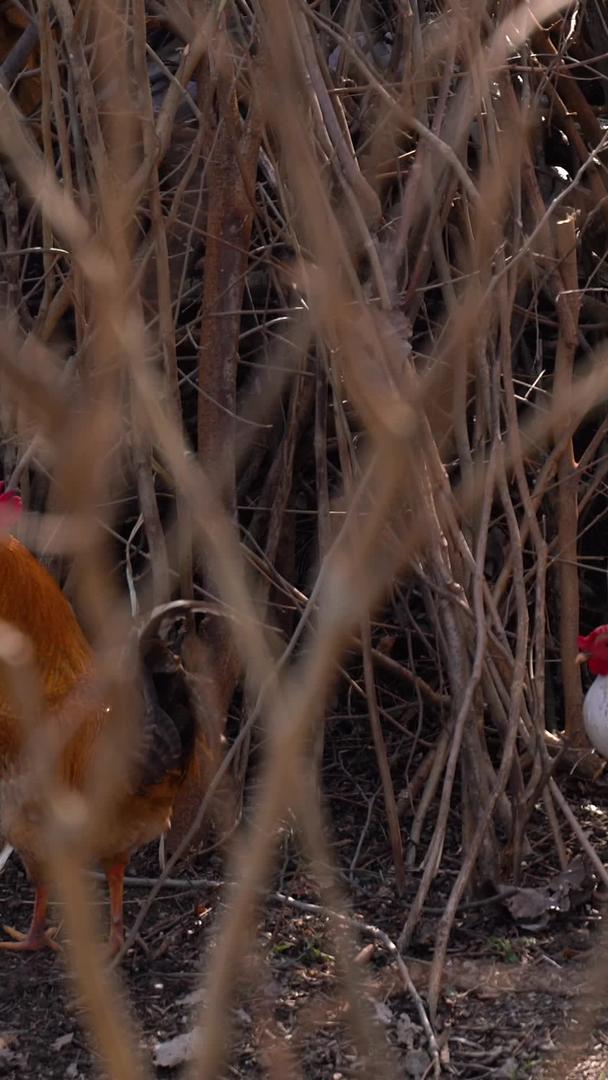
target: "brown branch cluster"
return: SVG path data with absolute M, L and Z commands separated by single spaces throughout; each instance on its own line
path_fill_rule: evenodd
M 263 0 L 177 6 L 141 0 L 71 5 L 68 0 L 41 0 L 34 10 L 16 3 L 0 13 L 0 305 L 0 461 L 6 482 L 20 486 L 27 510 L 23 536 L 61 576 L 107 672 L 128 618 L 177 598 L 219 602 L 228 619 L 187 620 L 196 640 L 187 662 L 198 678 L 207 730 L 176 807 L 165 877 L 213 817 L 217 831 L 233 835 L 251 762 L 261 760 L 258 802 L 232 855 L 234 883 L 209 965 L 203 1038 L 190 1075 L 219 1076 L 228 1051 L 230 1003 L 252 945 L 260 899 L 271 883 L 278 832 L 292 813 L 337 941 L 354 1034 L 372 1077 L 376 1038 L 358 994 L 351 919 L 330 857 L 320 800 L 322 756 L 334 750 L 330 702 L 360 700 L 370 732 L 396 889 L 404 901 L 399 951 L 408 948 L 455 835 L 462 854 L 438 928 L 426 1009 L 388 932 L 372 927 L 416 1002 L 439 1076 L 436 1020 L 446 953 L 458 906 L 476 885 L 519 882 L 531 821 L 543 818 L 562 866 L 581 843 L 602 867 L 553 776 L 560 733 L 582 747 L 580 670 L 575 665 L 577 625 L 604 621 L 597 583 L 605 556 L 606 392 L 606 151 L 598 80 L 583 78 L 608 31 L 584 3 L 562 23 L 559 0 L 514 5 L 455 4 L 435 18 L 433 3 L 372 5 Z M 56 855 L 73 934 L 72 960 L 109 1076 L 139 1075 L 133 1037 L 110 1005 L 117 991 L 85 953 L 90 926 L 76 858 L 59 835 Z M 224 759 L 227 714 L 238 699 L 240 730 Z

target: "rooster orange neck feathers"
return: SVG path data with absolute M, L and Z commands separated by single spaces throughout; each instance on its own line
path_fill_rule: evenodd
M 0 613 L 33 642 L 36 663 L 44 684 L 46 701 L 52 706 L 64 697 L 76 680 L 88 670 L 90 663 L 90 650 L 73 610 L 55 580 L 30 552 L 8 531 L 21 514 L 22 501 L 18 493 L 8 490 L 0 482 Z M 0 699 L 5 696 L 0 677 Z

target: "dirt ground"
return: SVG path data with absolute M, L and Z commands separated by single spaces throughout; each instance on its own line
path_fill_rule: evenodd
M 608 1077 L 608 967 L 601 962 L 601 895 L 597 889 L 589 899 L 549 918 L 542 930 L 521 929 L 504 906 L 493 902 L 464 906 L 452 939 L 438 1033 L 444 1074 L 462 1078 L 601 1080 Z M 273 898 L 266 907 L 258 933 L 259 957 L 243 966 L 247 977 L 233 1011 L 233 1050 L 225 1077 L 298 1076 L 313 1080 L 338 1080 L 377 1073 L 421 1079 L 431 1075 L 427 1041 L 416 1009 L 383 948 L 366 931 L 351 943 L 363 981 L 361 1000 L 372 1022 L 374 1069 L 365 1069 L 365 1048 L 352 1035 L 352 1009 L 338 979 L 335 946 L 325 918 Z M 191 861 L 186 876 L 212 879 L 185 892 L 165 889 L 150 911 L 139 942 L 123 963 L 123 978 L 135 1014 L 140 1043 L 157 1077 L 178 1075 L 167 1063 L 184 1059 L 200 1000 L 199 975 L 223 899 L 221 858 L 216 854 Z M 0 953 L 0 1077 L 43 1077 L 52 1080 L 82 1080 L 99 1074 L 95 1056 L 88 1043 L 83 1012 L 60 955 Z M 375 773 L 356 775 L 360 798 L 342 759 L 325 770 L 334 846 L 354 915 L 397 938 L 409 901 L 396 896 Z M 407 959 L 412 978 L 423 995 L 441 905 L 460 862 L 456 837 Z M 591 785 L 568 781 L 568 796 L 604 858 L 608 858 L 608 785 L 604 780 Z M 32 893 L 15 856 L 0 879 L 0 921 L 25 929 L 31 912 Z M 296 857 L 293 838 L 284 837 L 275 885 L 302 902 L 319 900 Z M 546 825 L 533 827 L 525 884 L 542 885 L 557 869 Z M 157 873 L 156 848 L 137 854 L 130 869 L 131 876 L 146 877 Z M 130 925 L 148 889 L 134 882 L 126 890 L 126 921 Z M 420 874 L 411 876 L 412 896 Z M 573 838 L 569 852 L 578 854 Z

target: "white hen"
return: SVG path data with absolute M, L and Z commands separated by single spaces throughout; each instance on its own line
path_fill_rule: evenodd
M 583 705 L 583 716 L 585 731 L 591 743 L 599 754 L 608 759 L 608 625 L 602 625 L 586 636 L 580 636 L 577 643 L 580 651 L 577 658 L 577 662 L 587 662 L 590 672 L 596 677 L 585 697 Z

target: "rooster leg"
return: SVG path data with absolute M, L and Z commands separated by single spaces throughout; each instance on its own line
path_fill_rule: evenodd
M 127 860 L 122 858 L 104 865 L 105 872 L 109 890 L 111 925 L 109 942 L 111 954 L 116 955 L 122 947 L 124 940 L 123 903 L 124 883 L 124 877 Z
M 0 942 L 0 949 L 18 951 L 34 951 L 49 947 L 60 952 L 60 947 L 53 937 L 55 930 L 46 931 L 46 917 L 49 891 L 47 885 L 36 885 L 35 890 L 35 898 L 33 914 L 28 932 L 23 934 L 11 927 L 4 926 L 4 931 L 16 940 Z

